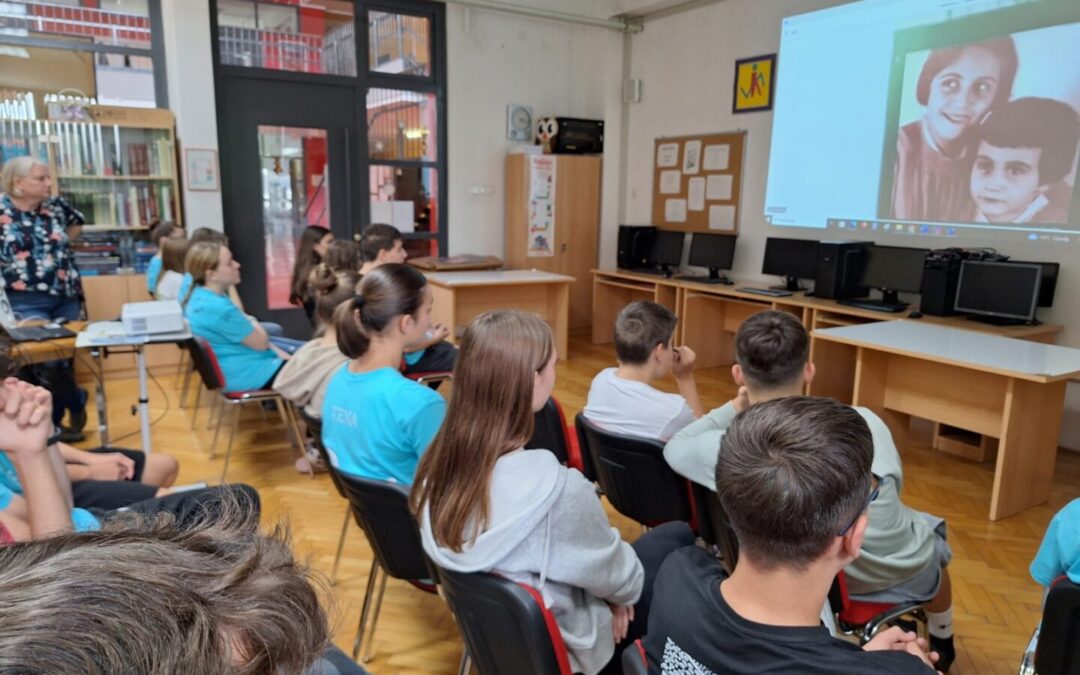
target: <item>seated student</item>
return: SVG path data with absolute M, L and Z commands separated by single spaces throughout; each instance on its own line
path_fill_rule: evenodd
M 274 389 L 310 416 L 320 419 L 329 379 L 350 360 L 339 348 L 334 321 L 334 313 L 338 306 L 353 298 L 360 279 L 357 271 L 339 274 L 330 270 L 329 263 L 321 263 L 313 272 L 309 286 L 316 300 L 317 333 L 322 335 L 311 340 L 295 352 L 279 373 L 274 382 Z M 311 468 L 324 470 L 320 456 L 310 447 L 306 457 L 297 460 L 297 471 L 308 472 Z M 344 240 L 338 240 L 331 247 L 331 253 L 335 245 Z
M 1052 518 L 1036 555 L 1030 566 L 1030 573 L 1038 583 L 1048 589 L 1058 577 L 1067 576 L 1072 582 L 1080 584 L 1080 499 L 1075 499 L 1064 507 Z
M 335 237 L 329 229 L 321 226 L 309 225 L 302 234 L 296 254 L 290 285 L 290 304 L 302 306 L 309 320 L 314 323 L 314 309 L 315 300 L 307 286 L 311 270 L 317 265 L 321 263 Z
M 669 309 L 653 302 L 635 301 L 624 307 L 617 317 L 614 330 L 615 348 L 619 367 L 602 370 L 592 381 L 584 414 L 589 421 L 616 433 L 666 441 L 675 433 L 702 415 L 703 409 L 693 376 L 694 352 L 687 346 L 673 347 L 672 340 L 677 318 Z M 664 393 L 651 386 L 651 382 L 666 377 L 669 373 L 673 375 L 680 394 Z
M 0 605 L 5 629 L 0 637 L 0 671 L 27 673 L 187 673 L 254 674 L 304 673 L 308 675 L 365 674 L 364 670 L 330 645 L 326 614 L 319 604 L 318 577 L 292 555 L 287 529 L 279 527 L 265 534 L 258 532 L 258 514 L 240 503 L 229 503 L 216 519 L 201 519 L 193 528 L 179 529 L 175 521 L 129 515 L 106 524 L 100 532 L 58 535 L 42 542 L 33 542 L 0 548 Z
M 437 323 L 407 347 L 404 357 L 406 374 L 430 372 L 453 371 L 458 349 L 445 340 L 450 335 L 450 327 Z M 359 272 L 364 275 L 386 263 L 404 263 L 408 256 L 404 248 L 401 233 L 394 226 L 383 224 L 372 224 L 363 231 L 360 246 L 362 264 Z
M 413 343 L 428 328 L 433 297 L 424 275 L 415 269 L 402 264 L 387 264 L 364 276 L 356 295 L 338 307 L 334 319 L 339 349 L 351 360 L 346 367 L 338 369 L 327 386 L 322 410 L 323 430 L 322 438 L 333 465 L 339 470 L 362 477 L 411 484 L 417 464 L 441 425 L 447 407 L 444 399 L 432 390 L 404 377 L 398 369 L 406 345 Z
M 158 286 L 164 260 L 162 255 L 164 244 L 170 239 L 184 239 L 186 235 L 184 228 L 172 221 L 165 221 L 158 224 L 151 232 L 151 240 L 157 247 L 157 253 L 151 258 L 147 270 L 147 283 L 148 291 L 152 296 L 156 296 L 156 290 Z
M 977 127 L 978 144 L 970 180 L 971 196 L 976 206 L 975 221 L 997 223 L 1067 223 L 1072 190 L 1063 180 L 1071 172 L 1080 136 L 1080 118 L 1071 106 L 1061 101 L 1045 98 L 1025 97 L 1011 100 L 995 108 Z
M 336 273 L 354 273 L 359 274 L 361 263 L 360 248 L 358 242 L 348 239 L 332 240 L 327 248 L 322 263 L 332 271 Z M 309 278 L 309 289 L 312 293 L 313 298 L 315 289 L 310 284 L 315 281 L 319 265 L 312 268 Z
M 491 571 L 538 589 L 553 614 L 568 649 L 572 671 L 592 675 L 599 672 L 620 673 L 619 651 L 642 635 L 649 606 L 653 576 L 666 554 L 694 541 L 686 523 L 669 523 L 649 531 L 631 546 L 612 528 L 591 484 L 578 471 L 566 468 L 547 450 L 523 450 L 523 444 L 533 435 L 534 415 L 548 400 L 554 387 L 556 355 L 550 328 L 534 314 L 518 311 L 495 311 L 480 315 L 466 328 L 454 377 L 454 390 L 445 424 L 419 466 L 410 500 L 419 519 L 424 550 L 439 567 L 462 572 Z
M 278 372 L 289 357 L 288 353 L 280 349 L 256 321 L 245 316 L 229 298 L 228 290 L 240 282 L 240 265 L 233 258 L 229 248 L 213 242 L 201 242 L 191 246 L 185 261 L 185 268 L 193 276 L 193 286 L 182 300 L 185 314 L 193 334 L 206 340 L 214 351 L 225 379 L 225 392 L 270 388 Z
M 909 508 L 900 499 L 903 480 L 902 463 L 887 425 L 869 409 L 860 407 L 853 409 L 870 427 L 874 445 L 873 472 L 882 478 L 879 497 L 870 507 L 870 519 L 860 555 L 846 570 L 849 592 L 860 600 L 884 602 L 926 601 L 932 645 L 943 657 L 937 668 L 945 672 L 954 657 L 950 579 L 946 566 L 951 559 L 951 551 L 945 539 L 944 520 Z M 800 321 L 789 313 L 769 310 L 757 313 L 744 321 L 735 335 L 735 361 L 731 373 L 740 390 L 735 399 L 698 420 L 674 436 L 664 449 L 664 458 L 677 473 L 714 490 L 715 467 L 721 442 L 738 413 L 768 400 L 800 394 L 816 372 L 809 360 L 809 336 Z
M 184 271 L 184 262 L 189 245 L 188 239 L 180 238 L 167 238 L 159 249 L 161 258 L 160 273 L 153 295 L 156 300 L 179 300 Z
M 873 438 L 865 420 L 853 408 L 825 398 L 787 397 L 759 404 L 735 418 L 724 436 L 715 475 L 718 496 L 738 537 L 740 556 L 730 577 L 713 554 L 692 545 L 670 555 L 657 575 L 644 645 L 650 673 L 760 673 L 841 674 L 890 673 L 933 674 L 937 654 L 927 654 L 925 642 L 897 627 L 888 628 L 862 647 L 830 636 L 817 615 L 838 572 L 857 560 L 867 525 L 867 509 L 880 490 L 871 471 L 874 451 Z

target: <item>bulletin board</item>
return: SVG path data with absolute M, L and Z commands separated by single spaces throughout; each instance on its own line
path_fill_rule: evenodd
M 740 197 L 746 132 L 741 130 L 735 132 L 659 138 L 655 140 L 654 155 L 654 177 L 652 211 L 652 223 L 662 229 L 737 234 L 741 213 Z

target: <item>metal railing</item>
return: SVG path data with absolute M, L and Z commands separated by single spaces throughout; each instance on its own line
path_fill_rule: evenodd
M 149 47 L 151 40 L 151 31 L 148 17 L 131 13 L 49 3 L 13 0 L 2 0 L 0 4 L 0 30 L 11 35 L 28 35 L 32 33 L 78 37 L 91 37 L 97 44 L 121 46 Z

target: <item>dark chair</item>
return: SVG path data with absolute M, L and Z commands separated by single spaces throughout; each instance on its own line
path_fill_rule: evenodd
M 359 655 L 367 621 L 371 615 L 376 581 L 381 577 L 369 634 L 368 653 L 362 660 L 371 661 L 371 651 L 387 577 L 405 580 L 427 592 L 436 593 L 435 587 L 424 581 L 434 576 L 422 547 L 418 525 L 408 505 L 409 488 L 399 484 L 357 477 L 329 467 L 332 474 L 336 473 L 358 525 L 362 528 L 374 554 L 353 651 L 354 660 Z
M 670 521 L 691 521 L 692 514 L 686 480 L 674 473 L 663 457 L 663 445 L 660 441 L 616 434 L 602 429 L 588 421 L 583 414 L 578 414 L 575 425 L 584 432 L 588 451 L 591 455 L 598 482 L 613 507 L 622 514 L 646 526 L 653 526 Z
M 698 528 L 698 534 L 720 558 L 729 575 L 734 569 L 738 558 L 738 542 L 734 531 L 731 527 L 726 513 L 715 492 L 700 484 L 690 481 L 690 486 Z
M 321 418 L 315 417 L 306 413 L 302 407 L 298 407 L 297 411 L 312 438 L 312 444 L 318 453 L 339 495 L 349 500 L 337 471 L 331 464 L 329 455 L 321 439 L 322 427 Z M 334 561 L 331 576 L 331 583 L 335 584 L 340 561 L 342 555 L 351 512 L 351 507 L 347 500 L 345 509 L 344 520 Z
M 621 660 L 623 675 L 647 675 L 648 671 L 648 662 L 644 648 L 640 638 L 632 644 L 628 646 L 623 650 Z
M 1061 577 L 1052 584 L 1045 600 L 1041 625 L 1035 632 L 1020 668 L 1020 675 L 1063 675 L 1080 672 L 1080 586 L 1065 577 Z
M 562 408 L 558 401 L 553 396 L 548 399 L 543 408 L 535 414 L 535 428 L 533 436 L 525 445 L 525 449 L 536 449 L 540 448 L 549 450 L 565 465 L 585 473 L 580 448 L 575 434 L 570 433 Z
M 848 594 L 845 574 L 842 569 L 835 579 L 829 594 L 828 599 L 836 616 L 839 630 L 845 634 L 857 636 L 861 644 L 865 644 L 877 634 L 881 629 L 893 624 L 900 618 L 905 617 L 915 620 L 918 633 L 924 638 L 928 638 L 928 627 L 926 614 L 922 604 L 917 602 L 903 603 L 891 603 L 869 602 L 852 599 Z
M 583 413 L 579 413 L 575 418 L 574 424 L 582 463 L 582 473 L 590 482 L 597 483 L 597 476 L 594 463 L 593 454 L 589 447 L 588 440 L 584 426 L 585 420 Z
M 237 427 L 239 423 L 241 406 L 250 403 L 263 403 L 271 400 L 276 406 L 292 437 L 289 442 L 295 441 L 295 447 L 300 455 L 304 457 L 304 441 L 288 402 L 277 392 L 270 389 L 225 392 L 226 382 L 213 349 L 204 339 L 196 337 L 187 344 L 195 368 L 207 389 L 218 394 L 215 400 L 216 405 L 210 412 L 212 422 L 215 408 L 218 412 L 215 430 L 210 451 L 210 457 L 215 458 L 217 443 L 224 417 L 225 408 L 235 407 L 225 459 L 219 482 L 224 483 L 228 468 Z
M 554 617 L 546 607 L 540 594 L 533 588 L 490 573 L 461 573 L 440 568 L 438 572 L 444 596 L 453 612 L 467 648 L 467 654 L 481 675 L 502 675 L 510 673 L 529 673 L 535 675 L 571 675 L 568 654 Z M 468 672 L 463 661 L 462 672 Z

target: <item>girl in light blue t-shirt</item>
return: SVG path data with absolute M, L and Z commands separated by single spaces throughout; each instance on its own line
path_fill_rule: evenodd
M 433 296 L 422 273 L 403 264 L 386 264 L 365 275 L 354 298 L 338 307 L 335 317 L 338 344 L 342 352 L 352 360 L 335 373 L 328 384 L 322 410 L 323 442 L 336 469 L 362 477 L 411 484 L 417 463 L 441 426 L 446 407 L 444 399 L 431 389 L 404 377 L 399 369 L 406 346 L 417 342 L 429 328 Z

